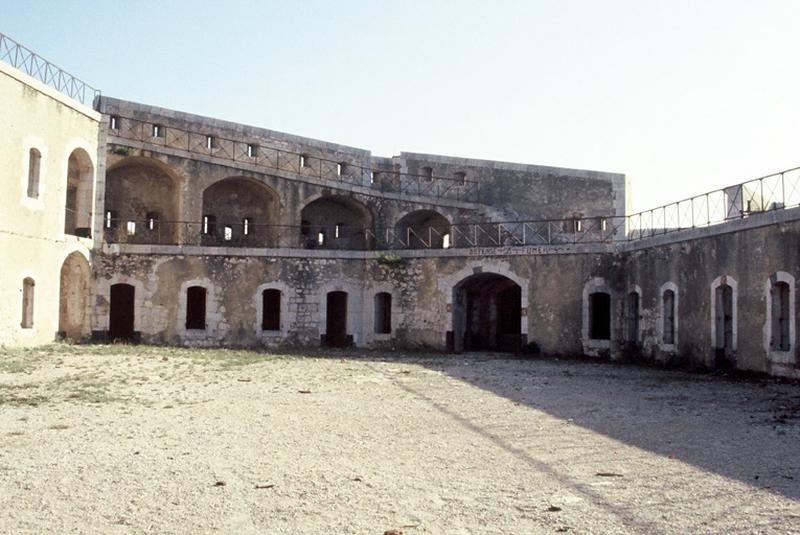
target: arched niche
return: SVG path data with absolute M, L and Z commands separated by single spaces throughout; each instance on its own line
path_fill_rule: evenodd
M 203 193 L 202 201 L 203 219 L 201 223 L 202 244 L 210 245 L 268 247 L 275 247 L 280 245 L 279 219 L 280 203 L 276 192 L 261 182 L 245 177 L 231 177 L 212 184 Z
M 353 198 L 334 195 L 327 195 L 319 198 L 307 204 L 301 211 L 301 245 L 310 248 L 364 250 L 370 247 L 370 238 L 367 233 L 372 224 L 372 215 L 367 207 Z
M 107 241 L 116 242 L 160 244 L 178 244 L 182 234 L 190 230 L 181 228 L 180 219 L 180 179 L 174 171 L 158 160 L 140 157 L 131 157 L 121 161 L 109 169 L 106 174 L 105 209 L 103 216 L 103 225 Z
M 448 247 L 452 244 L 451 237 L 450 222 L 441 214 L 433 210 L 418 210 L 409 213 L 399 220 L 395 228 L 396 243 L 401 244 L 403 248 L 414 249 L 438 249 Z
M 68 158 L 67 175 L 67 186 L 65 206 L 65 218 L 64 233 L 84 237 L 91 237 L 91 223 L 94 176 L 94 166 L 88 153 L 83 148 L 77 148 L 71 152 Z

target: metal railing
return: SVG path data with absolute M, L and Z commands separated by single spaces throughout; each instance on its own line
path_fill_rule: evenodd
M 171 126 L 158 125 L 126 116 L 111 114 L 113 127 L 109 129 L 109 135 L 117 139 L 134 141 L 259 167 L 287 172 L 332 183 L 343 183 L 367 187 L 377 191 L 471 202 L 480 202 L 479 182 L 472 180 L 414 174 L 385 169 L 379 169 L 358 163 L 342 161 L 302 152 L 262 144 L 263 140 L 249 139 L 237 139 Z
M 87 106 L 92 106 L 94 98 L 100 94 L 100 90 L 90 85 L 53 64 L 11 38 L 0 32 L 0 60 L 5 62 L 75 100 Z
M 106 221 L 105 241 L 115 243 L 247 247 L 370 250 L 506 247 L 601 243 L 639 240 L 691 228 L 706 227 L 730 221 L 748 218 L 778 210 L 800 206 L 800 166 L 632 215 L 550 220 L 532 220 L 401 226 L 379 228 L 348 225 L 282 225 L 260 224 L 248 220 L 245 231 L 244 219 L 234 219 L 229 215 L 213 224 L 187 221 L 173 221 L 110 219 Z
M 528 246 L 588 243 L 609 243 L 623 238 L 626 218 L 620 217 L 534 221 L 470 223 L 464 224 L 375 228 L 347 225 L 282 225 L 230 223 L 215 222 L 211 225 L 198 222 L 112 219 L 105 221 L 104 240 L 109 243 L 234 247 L 363 250 L 427 249 Z
M 691 228 L 704 227 L 739 219 L 743 219 L 767 212 L 791 207 L 800 206 L 800 166 L 721 189 L 709 192 L 676 202 L 627 216 L 627 239 L 632 240 L 645 238 Z

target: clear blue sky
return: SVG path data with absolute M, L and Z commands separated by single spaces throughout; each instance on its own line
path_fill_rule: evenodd
M 630 176 L 634 211 L 800 164 L 800 0 L 639 0 L 401 1 L 355 0 L 349 2 L 187 1 L 0 1 L 0 30 L 113 96 L 356 146 L 387 157 L 402 150 L 621 172 Z

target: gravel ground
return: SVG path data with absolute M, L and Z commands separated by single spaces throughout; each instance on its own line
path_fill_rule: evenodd
M 278 356 L 243 351 L 58 345 L 36 350 L 0 351 L 0 533 L 70 533 L 381 534 L 390 529 L 413 534 L 657 533 L 800 533 L 800 386 L 764 380 L 738 380 L 581 361 L 519 360 L 485 354 L 462 357 L 417 354 L 333 353 Z

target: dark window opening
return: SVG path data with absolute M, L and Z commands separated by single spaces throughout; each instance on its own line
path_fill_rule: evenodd
M 299 158 L 299 164 L 300 168 L 304 168 L 309 167 L 309 157 L 306 155 L 300 155 Z
M 107 210 L 105 216 L 104 225 L 106 229 L 112 229 L 116 227 L 117 223 L 117 219 L 115 211 Z
M 771 289 L 771 303 L 772 307 L 771 314 L 771 332 L 770 345 L 773 350 L 784 351 L 790 351 L 790 286 L 785 282 L 776 282 Z
M 247 147 L 247 156 L 251 158 L 253 158 L 257 157 L 258 153 L 258 146 L 253 144 L 248 144 Z
M 153 124 L 152 127 L 152 137 L 155 138 L 163 138 L 165 135 L 165 128 L 161 125 L 157 124 Z
M 213 149 L 217 147 L 217 143 L 215 138 L 211 135 L 207 135 L 206 138 L 206 148 L 209 150 Z
M 40 172 L 41 154 L 37 149 L 31 148 L 29 152 L 29 164 L 28 175 L 27 196 L 30 198 L 38 198 L 39 194 Z
M 23 283 L 22 315 L 21 326 L 23 328 L 28 329 L 33 327 L 34 315 L 34 291 L 35 283 L 32 278 L 24 278 Z
M 262 292 L 262 330 L 269 331 L 276 331 L 280 330 L 281 300 L 281 291 L 276 289 L 267 289 Z
M 459 183 L 463 185 L 465 185 L 467 181 L 466 178 L 466 173 L 464 172 L 458 172 L 454 173 L 455 180 Z
M 423 167 L 422 170 L 422 176 L 425 180 L 432 181 L 433 179 L 433 171 L 431 167 Z
M 120 121 L 119 117 L 115 116 L 111 116 L 110 119 L 110 128 L 113 130 L 117 130 L 119 129 Z
M 370 174 L 370 184 L 374 184 L 376 180 L 377 177 L 377 173 L 373 171 L 371 171 Z
M 186 318 L 186 329 L 204 330 L 206 327 L 206 303 L 207 291 L 204 287 L 196 286 L 192 286 L 187 289 Z
M 589 338 L 597 340 L 610 340 L 611 302 L 609 293 L 596 292 L 589 295 Z
M 216 226 L 216 217 L 213 215 L 204 215 L 203 218 L 202 233 L 206 235 L 211 235 L 215 234 Z
M 374 330 L 376 334 L 390 334 L 392 331 L 392 315 L 391 311 L 392 301 L 392 295 L 387 292 L 382 292 L 375 295 L 374 300 Z
M 345 164 L 343 163 L 337 163 L 336 172 L 337 176 L 341 177 L 344 174 L 345 170 Z
M 581 232 L 582 230 L 582 221 L 579 219 L 575 219 L 573 225 L 574 232 Z
M 663 320 L 663 344 L 675 344 L 675 295 L 673 290 L 666 290 L 663 294 L 662 302 Z

